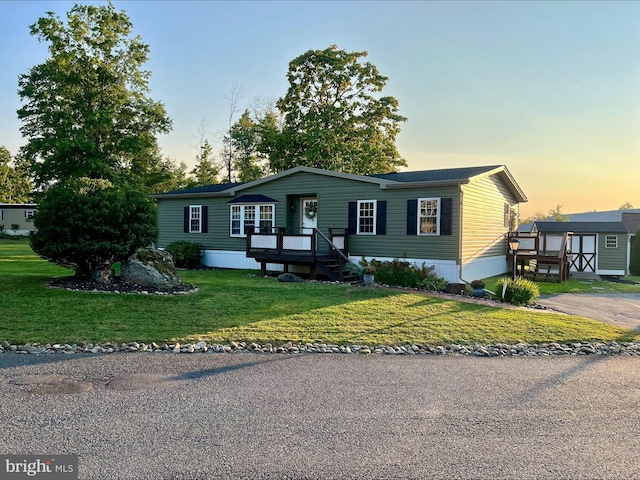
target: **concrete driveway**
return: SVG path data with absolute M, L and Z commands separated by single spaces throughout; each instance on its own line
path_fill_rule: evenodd
M 558 312 L 583 316 L 622 327 L 640 331 L 640 294 L 557 294 L 559 295 L 543 296 L 538 299 L 538 303 Z

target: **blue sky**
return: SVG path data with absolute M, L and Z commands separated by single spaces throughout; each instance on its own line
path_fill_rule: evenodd
M 401 113 L 409 118 L 397 139 L 398 148 L 412 170 L 505 163 L 530 199 L 521 209 L 523 216 L 550 209 L 561 203 L 564 213 L 615 209 L 627 201 L 640 208 L 640 2 L 622 2 L 392 1 L 260 1 L 115 1 L 113 5 L 128 12 L 136 33 L 151 47 L 150 62 L 152 97 L 164 103 L 174 123 L 174 132 L 159 138 L 164 156 L 193 165 L 198 143 L 198 127 L 203 123 L 208 137 L 218 150 L 220 133 L 227 127 L 229 112 L 227 99 L 235 82 L 241 87 L 240 108 L 250 107 L 257 98 L 276 98 L 286 94 L 288 61 L 310 49 L 323 49 L 333 44 L 350 51 L 368 50 L 369 58 L 389 80 L 384 93 L 398 97 Z M 47 58 L 46 46 L 29 35 L 28 27 L 49 9 L 63 17 L 74 3 L 65 1 L 4 1 L 0 1 L 0 46 L 3 66 L 0 72 L 0 142 L 14 155 L 23 142 L 15 112 L 20 105 L 17 90 L 17 76 Z

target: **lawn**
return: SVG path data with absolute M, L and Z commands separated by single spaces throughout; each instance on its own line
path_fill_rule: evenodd
M 563 293 L 640 293 L 640 284 L 630 284 L 618 283 L 607 281 L 580 279 L 570 279 L 560 283 L 549 281 L 536 281 L 541 295 L 549 295 Z M 500 280 L 504 276 L 496 276 L 485 280 L 488 289 L 493 291 Z M 640 278 L 631 276 L 625 278 L 632 281 L 640 282 Z
M 532 310 L 505 309 L 385 289 L 318 283 L 283 284 L 274 279 L 257 277 L 256 272 L 220 270 L 180 271 L 183 282 L 198 284 L 199 292 L 186 296 L 124 295 L 101 293 L 82 293 L 48 288 L 44 284 L 52 278 L 73 273 L 45 261 L 33 254 L 25 240 L 0 240 L 0 339 L 15 343 L 130 341 L 194 341 L 223 342 L 237 340 L 278 343 L 289 341 L 306 342 L 377 344 L 526 343 L 588 341 L 627 341 L 635 338 L 633 332 L 580 317 L 551 314 Z

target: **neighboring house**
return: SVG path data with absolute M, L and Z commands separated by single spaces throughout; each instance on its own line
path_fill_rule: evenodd
M 203 264 L 225 268 L 257 268 L 270 257 L 270 269 L 281 269 L 283 264 L 305 264 L 291 259 L 296 252 L 341 250 L 354 264 L 364 256 L 368 259 L 387 260 L 402 258 L 417 264 L 433 265 L 437 273 L 453 284 L 503 273 L 508 270 L 505 237 L 519 210 L 519 204 L 528 200 L 505 166 L 475 167 L 361 176 L 305 167 L 298 167 L 249 183 L 232 183 L 185 189 L 152 196 L 157 200 L 159 229 L 158 247 L 163 248 L 174 241 L 192 241 L 203 245 Z M 286 250 L 290 255 L 287 261 L 275 261 Z
M 3 225 L 4 233 L 11 235 L 20 235 L 27 236 L 31 234 L 35 229 L 32 218 L 37 209 L 37 204 L 31 203 L 14 204 L 0 203 L 0 225 Z M 12 228 L 17 225 L 17 228 Z
M 571 237 L 568 247 L 571 253 L 570 272 L 587 272 L 601 275 L 622 276 L 627 275 L 630 256 L 630 236 L 627 226 L 619 221 L 582 221 L 554 222 L 537 221 L 527 227 L 523 225 L 518 231 L 536 233 L 543 237 L 542 243 L 547 244 L 553 242 L 558 243 L 557 239 L 565 233 L 570 233 Z

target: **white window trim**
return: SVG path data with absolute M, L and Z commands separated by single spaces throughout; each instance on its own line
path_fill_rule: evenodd
M 605 238 L 605 248 L 618 248 L 618 236 L 616 235 L 606 235 Z M 610 245 L 608 241 L 612 239 L 614 240 L 613 245 Z
M 34 216 L 36 212 L 37 211 L 33 209 L 29 209 L 24 211 L 25 219 L 29 218 Z
M 271 228 L 275 227 L 276 208 L 274 203 L 265 203 L 261 204 L 232 204 L 230 207 L 230 220 L 229 227 L 230 237 L 239 238 L 246 238 L 245 225 L 245 207 L 255 207 L 254 227 L 260 228 L 260 208 L 266 206 L 270 206 L 272 211 Z M 240 234 L 233 234 L 233 211 L 234 207 L 240 207 Z
M 189 205 L 189 233 L 202 233 L 202 205 Z M 198 217 L 198 228 L 196 229 L 193 228 L 193 213 L 197 210 L 199 214 Z
M 419 198 L 417 206 L 417 236 L 440 236 L 440 228 L 441 204 L 441 197 L 431 197 L 429 198 Z M 436 233 L 421 233 L 421 203 L 424 201 L 437 201 L 436 229 Z
M 377 229 L 377 200 L 357 200 L 357 235 L 376 235 Z M 361 217 L 360 213 L 361 211 L 360 206 L 364 203 L 373 203 L 373 232 L 361 232 L 360 229 L 361 225 L 360 221 Z

